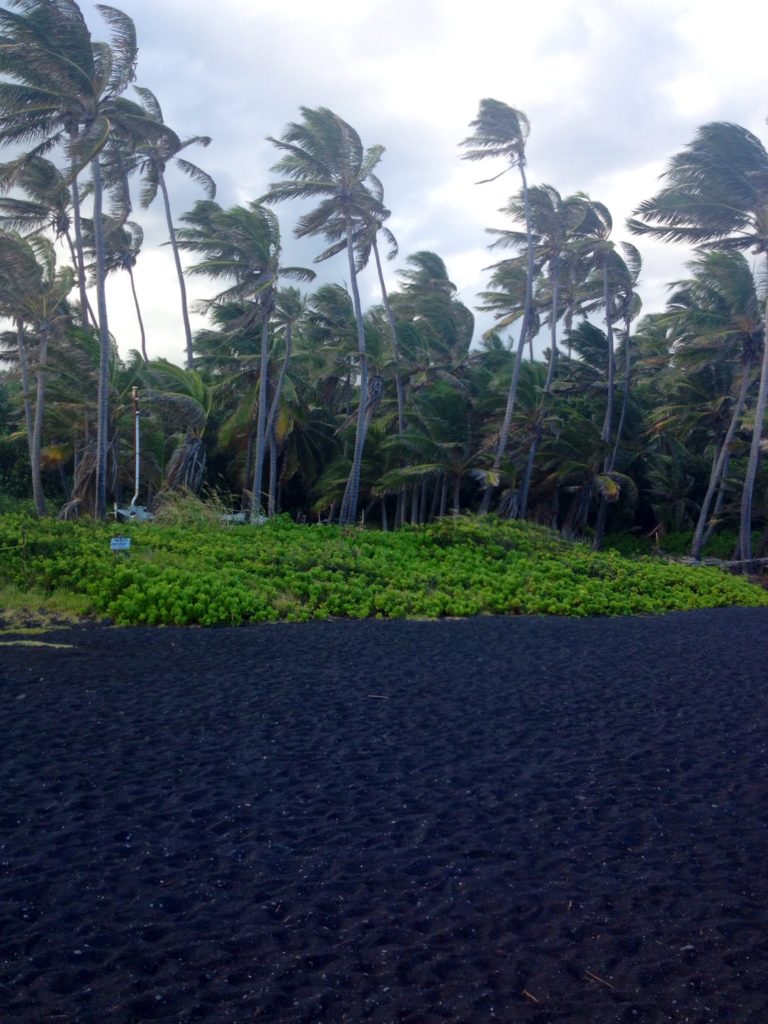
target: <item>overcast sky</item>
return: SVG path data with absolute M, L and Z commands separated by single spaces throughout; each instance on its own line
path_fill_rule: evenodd
M 224 207 L 254 199 L 265 191 L 278 152 L 264 137 L 280 135 L 302 106 L 328 106 L 357 128 L 365 146 L 380 143 L 387 148 L 379 169 L 402 256 L 390 269 L 391 280 L 407 254 L 427 248 L 441 254 L 464 302 L 472 308 L 488 279 L 482 269 L 499 257 L 488 252 L 486 226 L 507 226 L 497 211 L 520 186 L 513 173 L 488 186 L 473 184 L 495 168 L 461 161 L 459 147 L 483 97 L 493 97 L 525 111 L 531 123 L 528 156 L 529 181 L 552 185 L 565 195 L 580 189 L 611 208 L 615 240 L 634 240 L 645 258 L 640 288 L 646 312 L 663 307 L 667 282 L 683 275 L 686 253 L 678 247 L 631 239 L 623 223 L 637 204 L 654 193 L 668 158 L 691 139 L 698 125 L 715 119 L 742 123 L 765 142 L 768 96 L 765 55 L 768 6 L 753 0 L 435 0 L 113 0 L 136 24 L 140 49 L 137 80 L 158 96 L 166 121 L 182 136 L 211 135 L 211 147 L 188 150 L 189 159 L 205 168 L 218 182 L 217 199 Z M 147 213 L 136 214 L 147 234 L 136 277 L 148 330 L 149 353 L 182 362 L 183 339 L 170 251 L 157 245 L 164 237 L 159 200 Z M 124 354 L 139 344 L 126 286 L 113 278 L 109 285 L 111 327 Z M 296 242 L 291 235 L 296 212 L 289 203 L 277 207 L 283 231 L 285 263 L 310 265 L 320 241 Z M 196 187 L 175 170 L 167 176 L 176 215 L 202 197 Z M 109 38 L 93 2 L 80 0 L 94 39 Z M 345 282 L 347 262 L 342 255 L 319 267 L 324 279 Z M 376 301 L 375 280 L 365 276 L 361 283 L 367 303 Z M 193 295 L 210 295 L 210 284 L 193 284 Z M 479 317 L 477 333 L 491 325 L 487 318 Z

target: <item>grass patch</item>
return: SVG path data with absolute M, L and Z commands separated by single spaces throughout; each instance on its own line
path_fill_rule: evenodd
M 47 592 L 33 588 L 28 589 L 16 584 L 0 585 L 0 621 L 3 627 L 0 631 L 0 635 L 9 632 L 28 635 L 43 634 L 54 628 L 71 625 L 96 612 L 93 603 L 87 595 L 59 589 L 52 589 Z M 2 552 L 0 552 L 0 568 L 2 565 Z
M 73 649 L 74 645 L 69 644 L 48 642 L 39 640 L 15 639 L 17 640 L 0 640 L 0 647 L 25 647 L 67 649 Z
M 492 517 L 453 519 L 393 533 L 334 527 L 299 526 L 283 518 L 258 527 L 221 528 L 218 523 L 200 522 L 196 527 L 156 524 L 120 526 L 0 516 L 0 575 L 11 582 L 0 594 L 0 606 L 10 607 L 3 594 L 12 596 L 26 626 L 46 625 L 44 618 L 107 616 L 118 624 L 209 625 L 336 618 L 435 618 L 493 614 L 516 614 L 585 616 L 657 613 L 720 606 L 768 606 L 768 593 L 744 579 L 713 568 L 690 567 L 650 558 L 627 558 L 614 551 L 597 553 L 531 524 L 500 521 Z M 113 555 L 108 542 L 117 531 L 132 537 L 130 553 Z M 31 612 L 43 616 L 43 621 L 28 620 Z

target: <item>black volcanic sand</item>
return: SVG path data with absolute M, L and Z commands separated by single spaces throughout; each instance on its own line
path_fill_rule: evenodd
M 0 645 L 0 1018 L 3 1022 L 133 1024 L 144 1021 L 303 1024 L 511 1023 L 768 1022 L 768 611 L 726 609 L 656 617 L 601 620 L 502 618 L 431 622 L 341 622 L 203 630 L 76 627 L 43 637 L 61 648 Z

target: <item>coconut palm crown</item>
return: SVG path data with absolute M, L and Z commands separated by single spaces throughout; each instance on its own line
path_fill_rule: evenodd
M 721 250 L 749 250 L 768 259 L 768 152 L 760 140 L 744 127 L 728 122 L 711 122 L 700 127 L 692 141 L 671 159 L 663 177 L 668 184 L 658 194 L 642 203 L 628 222 L 631 231 L 675 242 Z M 768 346 L 764 343 L 755 413 L 755 420 L 742 496 L 739 546 L 741 558 L 746 564 L 752 560 L 752 500 L 757 474 L 768 392 Z M 763 327 L 768 323 L 768 298 L 763 315 Z
M 385 150 L 380 144 L 366 149 L 355 129 L 330 109 L 301 107 L 302 121 L 289 124 L 280 139 L 269 139 L 284 154 L 272 169 L 283 178 L 271 184 L 265 198 L 269 203 L 291 199 L 317 200 L 317 205 L 299 218 L 295 230 L 296 237 L 320 235 L 332 243 L 315 258 L 322 262 L 346 247 L 358 342 L 359 403 L 354 454 L 340 514 L 342 525 L 356 521 L 363 448 L 367 431 L 368 363 L 364 322 L 357 280 L 358 269 L 355 259 L 355 239 L 361 224 L 367 224 L 381 209 L 382 184 L 373 172 Z M 340 221 L 344 227 L 344 242 L 340 244 Z

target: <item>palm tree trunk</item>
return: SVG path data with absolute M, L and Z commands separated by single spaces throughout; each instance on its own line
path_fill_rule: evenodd
M 606 409 L 601 436 L 606 449 L 603 465 L 603 472 L 611 472 L 612 455 L 608 450 L 613 426 L 615 395 L 615 368 L 613 322 L 609 282 L 607 254 L 603 255 L 603 296 L 606 313 L 606 336 L 608 353 L 607 376 L 607 388 Z M 605 497 L 601 494 L 593 543 L 594 550 L 600 550 L 604 539 L 607 517 L 607 503 Z
M 284 358 L 281 366 L 267 418 L 266 427 L 266 435 L 269 439 L 270 447 L 270 459 L 273 452 L 276 460 L 276 448 L 274 427 L 281 398 L 285 379 L 292 352 L 292 325 L 288 322 L 286 325 Z M 272 463 L 270 460 L 270 500 L 273 509 L 267 513 L 270 518 L 274 515 L 274 495 L 272 485 Z
M 742 497 L 739 546 L 740 558 L 747 563 L 752 561 L 751 524 L 753 496 L 759 461 L 761 443 L 765 417 L 766 401 L 768 397 L 768 296 L 766 296 L 763 318 L 763 350 L 754 425 L 747 468 L 745 475 Z M 749 564 L 744 569 L 749 571 Z
M 135 285 L 135 281 L 132 269 L 129 265 L 127 269 L 130 281 L 131 289 L 134 302 L 137 319 L 139 325 L 141 342 L 141 351 L 144 363 L 148 365 L 148 359 L 146 347 L 146 335 L 138 297 Z
M 729 469 L 730 459 L 730 452 L 726 456 L 718 484 L 717 495 L 713 509 L 702 542 L 702 552 L 708 543 L 719 521 L 727 490 L 727 477 Z
M 717 486 L 721 483 L 730 454 L 730 450 L 742 413 L 751 379 L 752 361 L 744 364 L 738 396 L 723 442 L 711 472 L 708 486 L 703 499 L 693 538 L 691 550 L 691 557 L 696 560 L 700 560 L 705 540 L 705 532 L 711 503 Z
M 506 403 L 504 416 L 492 468 L 493 480 L 486 485 L 480 508 L 480 514 L 488 514 L 493 493 L 497 485 L 498 476 L 505 451 L 507 446 L 516 399 L 527 333 L 527 323 L 524 315 L 517 347 L 511 380 Z
M 529 449 L 526 467 L 520 492 L 518 516 L 521 520 L 526 518 L 528 505 L 530 486 L 538 444 L 543 433 L 541 425 L 537 424 L 535 428 Z
M 93 180 L 93 225 L 97 280 L 96 284 L 100 345 L 100 356 L 98 388 L 96 471 L 96 489 L 94 514 L 97 519 L 104 519 L 106 512 L 106 481 L 108 440 L 109 399 L 109 381 L 111 350 L 106 301 L 105 278 L 105 247 L 102 214 L 103 191 L 99 158 L 97 154 L 91 161 Z
M 276 471 L 278 471 L 278 447 L 274 435 L 274 423 L 277 418 L 290 361 L 293 338 L 293 332 L 290 324 L 286 324 L 286 351 L 272 398 L 266 420 L 266 435 L 269 439 L 269 492 L 266 515 L 270 518 L 274 515 L 276 495 Z
M 400 357 L 396 323 L 389 299 L 384 279 L 378 247 L 374 237 L 372 245 L 382 298 L 385 313 L 389 327 L 394 361 L 394 376 L 398 415 L 398 435 L 402 436 L 406 428 L 404 387 L 400 370 Z M 401 488 L 398 494 L 398 506 L 396 514 L 396 525 L 401 525 L 405 507 L 405 489 Z
M 461 474 L 457 473 L 454 479 L 453 490 L 453 496 L 452 513 L 454 517 L 458 517 L 460 514 L 460 503 L 461 481 Z
M 186 369 L 193 369 L 192 336 L 187 304 L 187 296 L 183 272 L 172 217 L 168 192 L 163 174 L 159 173 L 158 179 L 163 199 L 167 226 L 177 274 L 181 299 L 181 306 L 186 348 Z
M 544 413 L 548 404 L 548 398 L 551 393 L 557 362 L 558 353 L 557 344 L 557 312 L 559 300 L 559 255 L 555 254 L 552 261 L 551 268 L 552 291 L 550 335 L 550 355 L 547 374 L 542 397 L 542 413 Z M 538 423 L 535 429 L 530 448 L 520 497 L 519 518 L 524 520 L 527 515 L 528 502 L 530 486 L 538 445 L 543 434 L 542 424 Z
M 528 185 L 523 158 L 519 165 L 522 183 L 524 214 L 527 238 L 527 262 L 526 285 L 523 318 L 503 420 L 492 468 L 492 481 L 487 484 L 480 507 L 480 513 L 485 515 L 489 511 L 493 493 L 497 485 L 498 476 L 508 441 L 523 357 L 524 348 L 531 325 L 533 310 L 534 249 L 530 223 L 530 210 Z
M 625 321 L 625 370 L 621 408 L 610 465 L 612 471 L 615 467 L 626 418 L 630 390 L 631 376 L 630 320 L 628 317 Z
M 567 305 L 564 317 L 564 332 L 567 339 L 567 356 L 569 364 L 572 362 L 572 343 L 571 334 L 573 318 L 573 311 L 570 305 Z
M 357 329 L 359 364 L 359 402 L 356 433 L 352 464 L 343 499 L 340 514 L 340 525 L 355 524 L 357 513 L 363 450 L 367 431 L 368 365 L 365 334 L 354 256 L 352 219 L 347 215 L 346 228 L 347 251 L 354 311 Z
M 268 425 L 269 449 L 269 485 L 267 514 L 269 518 L 273 518 L 276 513 L 277 503 L 277 440 L 273 425 Z
M 555 253 L 551 262 L 550 273 L 552 293 L 550 316 L 550 354 L 548 368 L 544 388 L 544 394 L 549 395 L 551 391 L 556 370 L 559 353 L 557 345 L 557 314 L 559 303 L 560 279 L 560 259 L 559 254 Z
M 403 486 L 398 493 L 395 516 L 395 528 L 397 529 L 402 526 L 405 520 L 406 508 L 406 502 L 407 494 L 406 490 Z
M 249 428 L 247 438 L 245 463 L 243 477 L 244 484 L 243 489 L 243 493 L 241 501 L 241 507 L 244 507 L 248 491 L 248 487 L 252 474 L 252 464 L 254 444 L 254 437 L 253 430 Z
M 263 470 L 266 446 L 266 427 L 268 383 L 269 341 L 269 317 L 267 311 L 263 309 L 261 331 L 259 394 L 253 482 L 251 504 L 251 512 L 252 520 L 263 513 L 262 496 Z
M 40 331 L 37 374 L 35 409 L 33 425 L 32 452 L 32 474 L 33 492 L 36 510 L 39 517 L 45 516 L 47 511 L 42 485 L 41 470 L 41 460 L 43 417 L 45 401 L 46 374 L 49 330 L 47 326 L 43 326 Z
M 28 361 L 23 322 L 17 319 L 17 342 L 18 356 L 21 375 L 23 405 L 28 447 L 31 465 L 33 462 L 33 416 Z
M 440 470 L 437 474 L 434 484 L 432 498 L 429 515 L 429 521 L 434 521 L 438 514 L 440 498 L 442 487 L 442 480 L 444 476 L 444 471 Z
M 45 375 L 47 362 L 48 328 L 43 328 L 40 334 L 37 374 L 36 396 L 34 414 L 32 407 L 28 362 L 23 325 L 20 319 L 17 323 L 17 341 L 22 383 L 22 395 L 30 463 L 33 498 L 37 515 L 42 517 L 48 514 L 42 485 L 41 464 L 41 448 L 42 426 L 45 396 Z
M 419 504 L 419 525 L 423 525 L 426 517 L 426 504 L 428 488 L 428 478 L 425 476 L 422 480 L 420 489 Z
M 395 370 L 394 374 L 398 414 L 398 434 L 402 435 L 406 427 L 404 409 L 405 403 L 403 383 L 400 373 L 400 361 L 396 322 L 393 313 L 385 284 L 378 247 L 375 238 L 372 245 L 383 304 L 390 332 Z
M 70 189 L 73 208 L 73 223 L 75 234 L 75 263 L 81 307 L 81 321 L 83 326 L 87 328 L 90 308 L 87 296 L 86 285 L 84 251 L 82 232 L 82 225 L 80 201 L 76 162 L 72 160 L 71 165 L 72 179 Z M 77 135 L 73 135 L 73 141 Z
M 96 327 L 97 321 L 86 293 L 82 289 L 80 293 L 81 301 L 85 300 L 85 311 L 87 315 L 84 318 L 84 325 L 89 321 Z M 73 266 L 77 271 L 79 264 L 76 246 L 68 230 L 65 235 Z
M 610 440 L 613 427 L 615 379 L 615 366 L 613 326 L 607 257 L 603 258 L 603 297 L 606 313 L 606 337 L 608 358 L 607 365 L 607 387 L 606 408 L 601 436 L 606 448 Z M 604 470 L 608 471 L 610 467 L 610 455 L 606 452 L 604 463 Z

